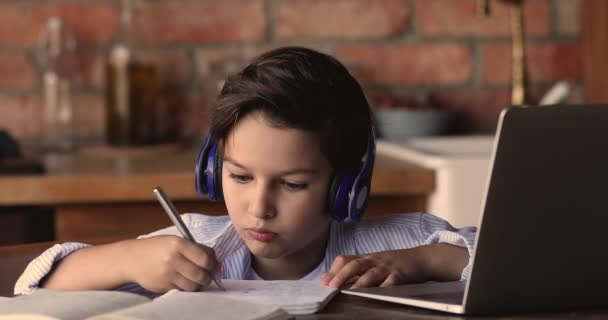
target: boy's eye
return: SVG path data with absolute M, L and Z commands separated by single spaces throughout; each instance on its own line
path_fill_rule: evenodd
M 238 183 L 246 183 L 250 181 L 251 179 L 251 177 L 250 176 L 237 174 L 231 173 L 229 177 Z
M 302 183 L 294 183 L 285 181 L 282 183 L 286 188 L 286 189 L 290 191 L 294 191 L 306 189 L 306 187 L 309 185 Z

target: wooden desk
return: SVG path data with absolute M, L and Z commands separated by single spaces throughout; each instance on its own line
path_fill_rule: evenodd
M 608 307 L 590 310 L 579 310 L 564 312 L 549 312 L 533 314 L 472 317 L 459 316 L 386 302 L 368 299 L 350 295 L 339 294 L 318 314 L 294 317 L 297 319 L 335 319 L 430 319 L 510 319 L 603 319 L 608 318 Z M 37 256 L 54 243 L 37 243 L 33 244 L 12 246 L 0 246 L 0 296 L 11 296 L 14 283 L 31 259 Z
M 88 241 L 96 239 L 112 240 L 128 238 L 167 226 L 171 224 L 154 197 L 152 190 L 157 184 L 163 187 L 181 212 L 202 212 L 210 214 L 226 214 L 223 203 L 213 203 L 198 196 L 194 189 L 194 165 L 198 150 L 190 149 L 171 150 L 154 153 L 123 153 L 117 156 L 98 151 L 74 155 L 48 156 L 44 159 L 47 174 L 42 176 L 10 175 L 0 176 L 0 207 L 19 206 L 51 206 L 55 208 L 55 230 L 56 240 L 63 241 L 71 240 Z M 390 213 L 424 210 L 426 197 L 434 189 L 434 175 L 432 171 L 378 154 L 372 182 L 372 196 L 369 203 L 368 216 Z
M 295 317 L 295 319 L 309 320 L 342 319 L 367 319 L 371 320 L 410 319 L 444 320 L 467 319 L 544 319 L 604 319 L 608 318 L 608 307 L 584 310 L 578 310 L 563 312 L 546 312 L 530 314 L 510 314 L 483 316 L 461 316 L 444 313 L 392 303 L 368 299 L 360 297 L 342 294 L 338 294 L 319 314 L 300 316 Z

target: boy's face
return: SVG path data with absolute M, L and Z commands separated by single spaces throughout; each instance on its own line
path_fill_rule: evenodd
M 261 113 L 253 113 L 239 120 L 224 142 L 224 157 L 222 175 L 222 183 L 225 202 L 233 224 L 253 255 L 260 258 L 273 259 L 287 259 L 300 257 L 323 249 L 331 219 L 325 208 L 325 204 L 331 171 L 330 164 L 320 151 L 319 139 L 315 134 L 301 130 L 270 127 Z

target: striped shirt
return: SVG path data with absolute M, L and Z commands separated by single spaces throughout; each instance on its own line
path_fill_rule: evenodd
M 447 243 L 467 248 L 471 257 L 475 238 L 476 227 L 455 228 L 447 222 L 433 215 L 420 213 L 410 213 L 387 216 L 382 218 L 365 220 L 358 224 L 349 224 L 332 222 L 325 255 L 319 266 L 303 279 L 310 280 L 317 280 L 322 273 L 329 270 L 337 255 L 357 255 L 390 250 L 410 248 L 426 244 Z M 211 216 L 200 214 L 183 214 L 182 218 L 198 243 L 214 248 L 218 260 L 222 262 L 223 279 L 254 279 L 259 278 L 251 266 L 251 253 L 233 226 L 228 216 Z M 40 280 L 51 270 L 55 262 L 76 250 L 91 246 L 85 243 L 70 242 L 55 245 L 48 249 L 30 263 L 15 284 L 14 291 L 15 295 L 31 293 L 38 289 Z M 178 230 L 173 226 L 137 237 L 139 239 L 162 235 L 179 235 Z M 129 291 L 139 291 L 144 289 L 135 284 L 127 284 L 117 289 Z M 461 281 L 468 278 L 471 265 L 471 258 L 461 277 Z

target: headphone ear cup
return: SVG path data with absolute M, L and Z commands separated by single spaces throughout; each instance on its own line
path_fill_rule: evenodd
M 330 207 L 330 211 L 335 220 L 358 223 L 360 221 L 367 206 L 367 201 L 369 197 L 371 185 L 371 180 L 375 159 L 375 138 L 373 126 L 368 133 L 368 141 L 366 153 L 362 158 L 361 166 L 347 169 L 343 174 L 335 176 L 330 187 L 328 198 L 328 203 Z
M 209 133 L 205 140 L 197 158 L 195 173 L 195 191 L 202 196 L 207 196 L 210 201 L 218 201 L 223 199 L 221 180 L 222 160 L 216 144 L 212 142 L 211 134 Z
M 367 206 L 367 201 L 369 197 L 371 180 L 364 177 L 364 181 L 355 181 L 350 192 L 349 202 L 348 207 L 348 221 L 354 222 L 356 223 L 360 221 Z
M 209 154 L 212 150 L 214 146 L 211 142 L 211 137 L 209 133 L 205 139 L 197 158 L 195 170 L 195 189 L 198 194 L 202 196 L 206 196 L 214 190 L 209 190 L 207 184 L 207 174 L 210 172 L 208 166 L 208 160 Z
M 327 209 L 330 213 L 334 219 L 338 220 L 336 216 L 334 214 L 333 210 L 336 200 L 336 193 L 339 186 L 339 182 L 341 178 L 339 175 L 337 175 L 332 177 L 329 187 L 327 198 Z
M 223 162 L 222 157 L 219 152 L 215 152 L 214 159 L 214 175 L 213 184 L 215 192 L 215 200 L 217 201 L 221 201 L 223 200 L 222 177 L 222 170 Z
M 368 133 L 368 140 L 366 152 L 362 159 L 361 167 L 356 170 L 352 183 L 349 187 L 348 194 L 347 214 L 346 221 L 357 223 L 361 220 L 367 206 L 367 202 L 370 192 L 372 175 L 375 159 L 375 150 L 376 152 L 374 129 L 372 125 Z
M 349 199 L 349 191 L 353 183 L 355 177 L 355 173 L 353 169 L 348 169 L 342 174 L 336 175 L 332 180 L 329 192 L 328 199 L 329 209 L 334 219 L 339 222 L 343 221 L 348 217 Z

